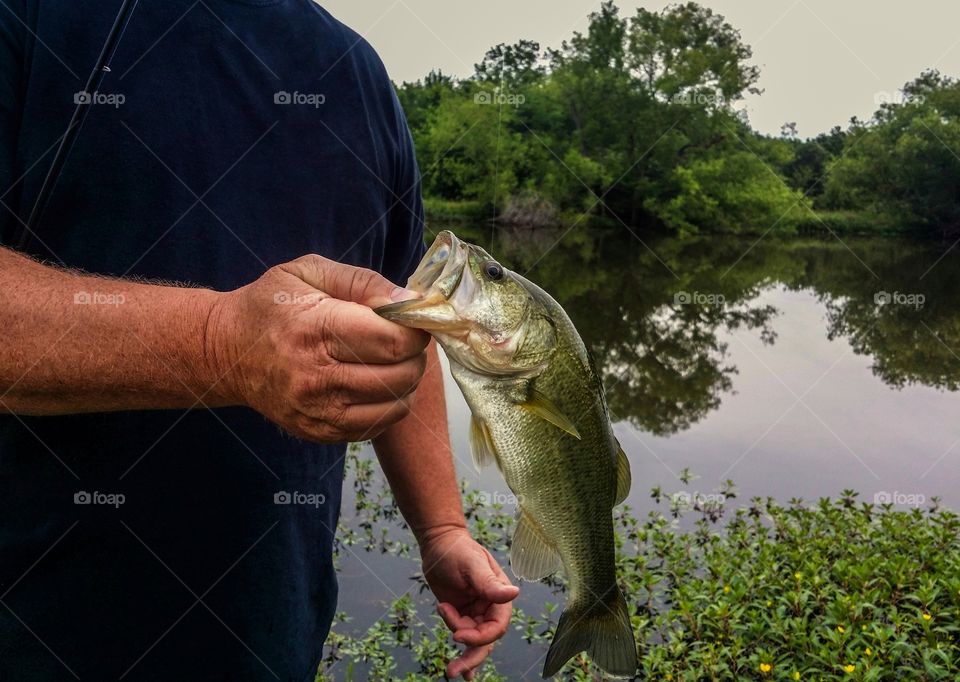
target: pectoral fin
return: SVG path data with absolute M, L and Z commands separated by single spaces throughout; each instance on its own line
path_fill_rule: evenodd
M 617 479 L 616 498 L 613 506 L 621 504 L 627 497 L 631 488 L 632 478 L 629 460 L 618 442 L 617 465 Z
M 563 414 L 557 406 L 547 397 L 535 390 L 531 390 L 530 396 L 526 402 L 521 403 L 521 407 L 533 414 L 547 421 L 568 434 L 580 440 L 580 435 L 576 427 L 567 416 Z
M 530 581 L 538 581 L 554 573 L 559 569 L 561 564 L 559 555 L 555 548 L 543 534 L 536 522 L 520 507 L 520 511 L 511 549 L 511 567 L 514 574 L 518 579 Z
M 470 444 L 474 463 L 478 471 L 482 470 L 486 466 L 492 463 L 499 465 L 495 447 L 489 429 L 485 423 L 475 417 L 471 416 L 469 435 Z

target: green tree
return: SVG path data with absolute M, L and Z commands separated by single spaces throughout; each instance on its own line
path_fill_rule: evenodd
M 894 217 L 897 221 L 920 230 L 950 234 L 960 233 L 960 187 L 957 182 L 960 169 L 960 83 L 931 70 L 905 86 L 899 101 L 883 103 L 871 122 L 864 124 L 854 121 L 847 135 L 843 157 L 832 166 L 826 188 L 825 203 L 832 208 L 866 211 Z
M 778 176 L 798 155 L 789 142 L 778 145 L 758 139 L 737 116 L 732 105 L 746 93 L 755 92 L 759 70 L 748 62 L 752 53 L 737 31 L 718 14 L 691 1 L 656 12 L 639 9 L 633 17 L 622 16 L 614 1 L 605 1 L 590 15 L 588 27 L 554 49 L 542 50 L 539 44 L 527 40 L 491 47 L 468 80 L 455 81 L 439 73 L 398 89 L 410 120 L 423 167 L 433 169 L 424 185 L 429 197 L 450 201 L 465 200 L 482 204 L 511 220 L 524 212 L 513 210 L 520 204 L 553 207 L 540 213 L 550 217 L 561 211 L 571 223 L 587 212 L 632 231 L 765 230 L 772 225 L 789 230 L 793 218 L 777 219 L 798 199 Z
M 674 170 L 675 180 L 682 189 L 671 199 L 664 202 L 654 199 L 648 200 L 648 209 L 657 215 L 665 225 L 679 234 L 692 234 L 702 229 L 724 232 L 763 232 L 774 229 L 787 230 L 794 229 L 808 208 L 808 202 L 797 192 L 788 188 L 769 166 L 751 151 L 740 151 L 709 159 L 695 161 Z
M 425 130 L 431 121 L 431 116 L 439 105 L 445 94 L 453 92 L 457 85 L 454 79 L 437 70 L 429 73 L 423 80 L 412 83 L 405 83 L 397 88 L 398 97 L 406 114 L 409 125 L 415 136 Z
M 688 2 L 681 5 L 672 6 L 661 12 L 653 12 L 640 8 L 630 22 L 629 39 L 629 66 L 640 78 L 648 90 L 669 99 L 681 94 L 715 93 L 717 106 L 737 100 L 746 92 L 759 93 L 756 84 L 760 75 L 758 67 L 747 64 L 753 52 L 742 40 L 740 33 L 713 11 L 694 2 Z
M 477 81 L 484 83 L 501 84 L 512 89 L 522 88 L 539 82 L 546 75 L 546 67 L 540 44 L 534 41 L 522 40 L 513 45 L 499 44 L 488 51 L 481 63 L 475 65 L 475 77 Z

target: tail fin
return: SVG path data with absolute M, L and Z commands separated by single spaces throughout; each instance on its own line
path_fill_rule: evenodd
M 594 663 L 605 672 L 613 677 L 633 678 L 638 668 L 636 645 L 625 599 L 617 586 L 613 586 L 612 598 L 592 603 L 588 600 L 572 600 L 561 615 L 556 633 L 546 658 L 542 676 L 548 678 L 554 676 L 569 659 L 582 651 L 586 651 Z

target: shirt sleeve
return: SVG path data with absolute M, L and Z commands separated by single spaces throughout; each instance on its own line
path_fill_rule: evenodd
M 421 191 L 422 185 L 413 139 L 399 100 L 391 85 L 391 90 L 398 128 L 398 147 L 394 188 L 395 201 L 390 211 L 382 272 L 384 276 L 396 284 L 403 285 L 414 271 L 425 253 L 424 234 L 425 217 Z
M 0 244 L 11 244 L 18 229 L 18 221 L 14 212 L 19 210 L 19 194 L 16 173 L 16 150 L 22 112 L 24 88 L 24 64 L 26 8 L 24 0 L 0 3 Z

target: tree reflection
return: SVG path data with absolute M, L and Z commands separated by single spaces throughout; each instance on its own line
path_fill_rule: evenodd
M 892 387 L 920 384 L 953 391 L 960 387 L 960 275 L 956 258 L 948 256 L 931 270 L 946 246 L 889 239 L 838 240 L 834 239 L 734 239 L 718 236 L 684 240 L 669 239 L 647 244 L 582 227 L 571 230 L 495 230 L 492 246 L 490 228 L 455 228 L 465 239 L 488 246 L 505 264 L 540 284 L 562 304 L 578 328 L 601 373 L 613 416 L 657 435 L 669 435 L 690 428 L 720 406 L 723 396 L 733 391 L 736 368 L 731 362 L 725 337 L 736 329 L 756 334 L 765 344 L 776 342 L 772 324 L 779 311 L 761 298 L 762 292 L 778 286 L 797 291 L 813 291 L 825 305 L 828 339 L 847 339 L 855 353 L 872 357 L 874 374 Z
M 828 331 L 830 338 L 847 337 L 856 353 L 871 357 L 873 373 L 891 387 L 900 388 L 910 385 L 924 385 L 947 391 L 956 391 L 960 386 L 960 264 L 951 252 L 938 263 L 948 246 L 938 243 L 891 242 L 884 240 L 867 240 L 852 247 L 875 276 L 867 272 L 865 266 L 840 268 L 823 264 L 823 249 L 811 252 L 808 257 L 814 277 L 798 284 L 815 288 L 826 305 L 828 313 Z

